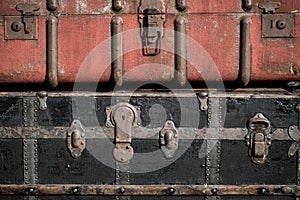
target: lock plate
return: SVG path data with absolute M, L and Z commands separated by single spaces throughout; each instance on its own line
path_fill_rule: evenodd
M 25 26 L 24 24 L 21 16 L 5 16 L 5 39 L 8 40 L 36 40 L 38 39 L 37 28 L 36 18 L 33 16 L 28 17 L 27 23 L 29 23 L 31 27 L 32 27 L 31 32 L 27 33 L 25 31 Z
M 37 12 L 40 8 L 38 4 L 30 4 L 24 3 L 26 4 L 19 4 L 16 6 L 16 10 L 20 12 L 21 12 L 21 16 L 6 16 L 5 19 L 5 39 L 8 40 L 34 40 L 38 39 L 37 34 L 37 25 L 36 18 Z
M 263 14 L 262 17 L 262 37 L 265 38 L 293 38 L 294 36 L 294 22 L 295 24 L 294 14 Z

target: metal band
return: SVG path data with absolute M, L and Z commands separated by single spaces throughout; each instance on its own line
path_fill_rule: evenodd
M 55 88 L 58 84 L 58 19 L 54 16 L 49 16 L 47 20 L 47 80 L 50 86 Z
M 67 136 L 67 131 L 71 127 L 51 127 L 47 128 L 37 127 L 0 127 L 0 138 L 3 139 L 21 138 L 28 139 L 65 139 Z M 245 136 L 248 134 L 247 129 L 243 128 L 205 128 L 201 129 L 189 128 L 176 128 L 180 139 L 205 139 L 236 140 L 245 140 Z M 85 138 L 88 139 L 114 138 L 113 128 L 101 127 L 85 127 Z M 135 127 L 132 131 L 132 138 L 145 139 L 158 139 L 159 135 L 158 134 L 161 128 L 155 128 Z M 276 129 L 272 134 L 272 140 L 292 140 L 286 133 L 288 132 L 287 127 L 283 129 Z M 217 132 L 219 133 L 219 135 L 211 136 L 206 133 Z
M 122 41 L 123 21 L 121 17 L 117 16 L 116 16 L 112 18 L 111 25 L 111 32 L 112 36 L 111 45 L 111 52 L 112 72 L 112 78 L 114 83 L 118 85 L 122 85 L 123 65 L 123 49 L 122 45 L 123 45 Z
M 29 192 L 32 195 L 46 196 L 44 195 L 75 195 L 72 191 L 76 190 L 77 191 L 76 195 L 85 196 L 115 196 L 117 193 L 120 196 L 209 196 L 213 197 L 214 195 L 223 196 L 278 196 L 300 196 L 300 187 L 295 185 L 76 185 L 72 184 L 60 185 L 55 184 L 47 185 L 14 185 L 11 184 L 7 185 L 0 185 L 0 190 L 2 195 L 23 195 Z M 124 191 L 121 195 L 120 190 Z
M 23 138 L 23 150 L 24 172 L 24 184 L 37 184 L 38 182 L 38 157 L 37 140 L 35 139 L 31 139 Z M 37 122 L 37 114 L 36 116 L 37 108 L 37 101 L 35 98 L 31 97 L 24 97 L 23 100 L 23 126 L 26 127 L 32 127 L 36 126 Z M 38 198 L 35 196 L 25 196 L 24 199 L 29 200 L 35 200 Z M 34 132 L 33 135 L 34 137 Z
M 116 161 L 116 179 L 115 181 L 116 185 L 130 185 L 130 162 L 123 163 Z M 116 200 L 130 200 L 130 197 L 126 196 L 116 196 Z M 119 194 L 121 194 L 121 195 L 126 192 L 126 191 L 125 187 L 120 187 Z
M 250 82 L 251 74 L 251 47 L 250 34 L 250 30 L 251 18 L 250 17 L 246 17 L 242 19 L 240 23 L 241 28 L 240 33 L 241 31 L 240 50 L 240 64 L 239 81 L 241 86 L 246 86 Z
M 186 45 L 187 47 L 186 40 L 186 22 L 184 17 L 182 16 L 178 16 L 175 20 L 175 53 L 176 51 L 175 58 L 175 64 L 177 72 L 177 78 L 180 85 L 184 85 L 186 81 L 187 67 L 187 50 Z
M 205 139 L 207 152 L 206 157 L 206 184 L 210 184 L 215 185 L 219 184 L 220 178 L 220 163 L 221 143 L 219 138 L 218 138 L 220 135 L 220 131 L 219 131 L 222 126 L 222 111 L 221 100 L 218 98 L 209 98 L 208 101 L 208 127 L 213 128 L 211 132 L 208 132 L 208 135 L 213 137 L 212 138 L 211 140 L 210 138 L 206 140 Z M 216 200 L 221 198 L 219 197 L 212 197 L 210 196 L 205 198 L 208 200 Z

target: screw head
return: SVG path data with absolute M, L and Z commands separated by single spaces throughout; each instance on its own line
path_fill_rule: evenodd
M 127 190 L 123 187 L 120 188 L 120 193 L 124 194 L 126 191 Z
M 175 188 L 171 188 L 173 187 L 169 188 L 168 189 L 169 193 L 171 193 L 171 194 L 175 193 L 176 189 L 175 191 Z

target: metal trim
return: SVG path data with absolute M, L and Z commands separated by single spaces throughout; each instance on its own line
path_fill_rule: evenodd
M 212 196 L 216 195 L 221 196 L 233 195 L 246 196 L 300 196 L 300 187 L 295 185 L 245 185 L 241 186 L 233 185 L 70 185 L 72 184 L 61 185 L 57 184 L 49 185 L 34 184 L 30 185 L 11 185 L 0 185 L 1 195 L 36 195 L 40 196 L 49 195 L 70 195 L 93 196 L 113 196 L 117 195 L 122 196 L 190 196 Z
M 54 16 L 49 16 L 47 20 L 47 68 L 46 79 L 51 87 L 56 87 L 58 84 L 58 19 Z
M 175 67 L 177 71 L 177 79 L 180 85 L 182 86 L 186 83 L 187 69 L 187 53 L 186 34 L 186 21 L 185 17 L 181 16 L 177 16 L 174 23 L 175 25 Z
M 240 23 L 241 31 L 240 29 L 241 34 L 240 45 L 240 59 L 239 78 L 239 82 L 241 86 L 245 86 L 249 84 L 251 77 L 251 63 L 252 59 L 251 54 L 251 47 L 250 34 L 250 30 L 251 18 L 249 17 L 243 17 Z
M 123 44 L 122 40 L 123 40 L 122 36 L 123 28 L 123 21 L 121 17 L 120 16 L 116 16 L 112 18 L 111 23 L 111 32 L 112 36 L 111 45 L 111 53 L 112 73 L 112 79 L 114 83 L 120 86 L 123 82 L 122 75 L 123 77 Z

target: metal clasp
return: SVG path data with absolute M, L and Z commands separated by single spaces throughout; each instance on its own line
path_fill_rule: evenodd
M 67 146 L 72 156 L 72 157 L 76 159 L 80 157 L 82 153 L 85 148 L 85 131 L 80 121 L 78 120 L 74 120 L 71 125 L 70 129 L 67 134 Z
M 164 126 L 160 132 L 160 143 L 161 149 L 163 152 L 166 158 L 173 158 L 178 148 L 178 134 L 174 124 L 173 121 L 168 120 L 168 121 L 165 122 Z
M 161 40 L 164 34 L 163 27 L 164 29 L 165 17 L 165 6 L 163 1 L 161 0 L 141 0 L 141 4 L 139 8 L 139 20 L 141 27 L 141 35 L 143 46 L 143 55 L 148 56 L 154 56 L 160 53 L 161 49 Z
M 37 38 L 36 17 L 34 16 L 40 8 L 38 4 L 30 4 L 27 3 L 23 4 L 19 4 L 16 6 L 16 10 L 21 12 L 22 16 L 21 17 L 15 16 L 7 16 L 6 19 L 6 32 L 5 39 L 37 39 Z
M 248 152 L 251 159 L 255 164 L 263 164 L 265 161 L 268 154 L 269 147 L 271 144 L 271 125 L 269 120 L 261 113 L 257 113 L 254 117 L 249 120 L 248 125 L 248 134 L 246 135 L 247 145 L 249 148 Z
M 260 2 L 258 6 L 259 8 L 263 10 L 262 21 L 262 37 L 265 38 L 289 38 L 294 37 L 294 14 L 284 13 L 286 14 L 276 14 L 276 9 L 280 8 L 282 3 L 278 2 L 272 2 L 266 1 L 268 2 Z
M 131 145 L 132 132 L 132 128 L 137 115 L 137 112 L 135 108 L 131 105 L 127 103 L 120 103 L 112 108 L 111 115 L 110 114 L 111 120 L 115 128 L 115 141 L 116 145 L 114 149 L 113 150 L 113 155 L 115 159 L 116 160 L 123 163 L 130 161 L 133 157 L 134 151 Z

